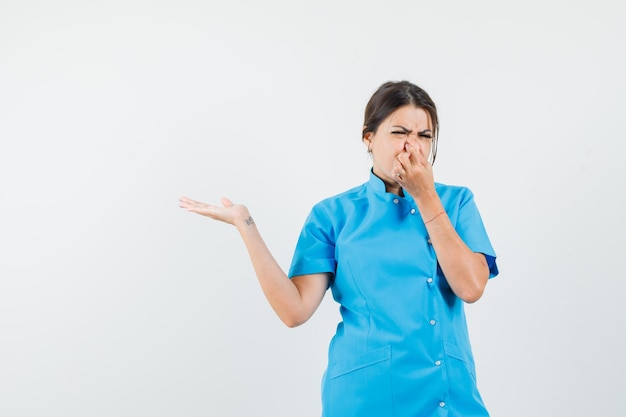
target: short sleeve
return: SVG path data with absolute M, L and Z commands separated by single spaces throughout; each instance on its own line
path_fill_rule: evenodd
M 334 274 L 336 270 L 335 248 L 335 244 L 332 224 L 328 215 L 322 206 L 316 205 L 312 210 L 306 220 L 299 237 L 288 275 L 290 278 L 300 275 L 329 272 Z
M 484 254 L 486 258 L 489 268 L 490 278 L 497 276 L 499 272 L 496 262 L 496 254 L 491 244 L 478 209 L 475 203 L 473 194 L 469 189 L 465 189 L 465 192 L 461 200 L 458 216 L 455 227 L 458 234 L 465 243 L 472 251 Z

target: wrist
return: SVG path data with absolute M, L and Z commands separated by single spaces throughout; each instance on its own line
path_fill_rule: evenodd
M 414 199 L 423 217 L 428 218 L 435 215 L 440 211 L 444 209 L 438 194 L 434 190 L 431 192 L 421 193 L 416 197 Z
M 242 210 L 236 215 L 234 219 L 233 224 L 239 231 L 242 231 L 249 227 L 254 225 L 254 220 L 247 209 L 248 208 L 242 207 Z
M 446 213 L 446 211 L 444 210 L 440 210 L 440 211 L 433 215 L 432 217 L 424 219 L 424 225 L 426 225 L 436 220 L 437 218 Z

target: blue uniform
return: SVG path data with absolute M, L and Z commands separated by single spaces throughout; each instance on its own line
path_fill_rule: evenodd
M 340 305 L 342 319 L 330 344 L 328 367 L 323 377 L 322 392 L 323 417 L 368 417 L 489 416 L 476 386 L 474 363 L 469 340 L 462 300 L 453 293 L 438 265 L 435 253 L 414 200 L 408 195 L 401 197 L 386 192 L 384 183 L 371 172 L 369 182 L 323 201 L 314 206 L 301 232 L 289 273 L 290 277 L 306 274 L 331 272 L 334 276 L 330 283 L 333 297 Z M 492 277 L 498 274 L 494 253 L 469 188 L 436 184 L 436 190 L 451 221 L 460 237 L 471 250 L 485 254 Z

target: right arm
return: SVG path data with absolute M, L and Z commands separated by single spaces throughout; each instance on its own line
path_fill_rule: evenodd
M 241 235 L 251 260 L 254 269 L 265 296 L 273 309 L 281 320 L 289 327 L 295 327 L 307 321 L 319 306 L 329 285 L 330 279 L 330 273 L 302 275 L 290 279 L 276 261 L 263 240 L 247 208 L 242 205 L 236 205 L 226 198 L 222 199 L 223 207 L 202 203 L 182 196 L 180 200 L 180 207 L 188 210 L 235 226 Z

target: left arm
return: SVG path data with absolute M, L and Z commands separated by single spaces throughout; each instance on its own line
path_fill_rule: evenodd
M 489 278 L 489 270 L 485 256 L 481 253 L 473 252 L 463 241 L 455 230 L 443 208 L 441 201 L 435 191 L 434 195 L 422 196 L 416 201 L 435 251 L 440 266 L 451 288 L 457 296 L 467 303 L 472 303 L 481 298 Z
M 416 148 L 407 142 L 405 151 L 397 157 L 396 172 L 401 175 L 395 177 L 400 186 L 414 198 L 423 219 L 440 266 L 453 292 L 465 302 L 472 303 L 481 298 L 489 278 L 489 270 L 485 256 L 481 253 L 473 252 L 462 240 L 451 223 L 445 211 L 434 186 L 432 167 L 423 153 L 421 147 Z

